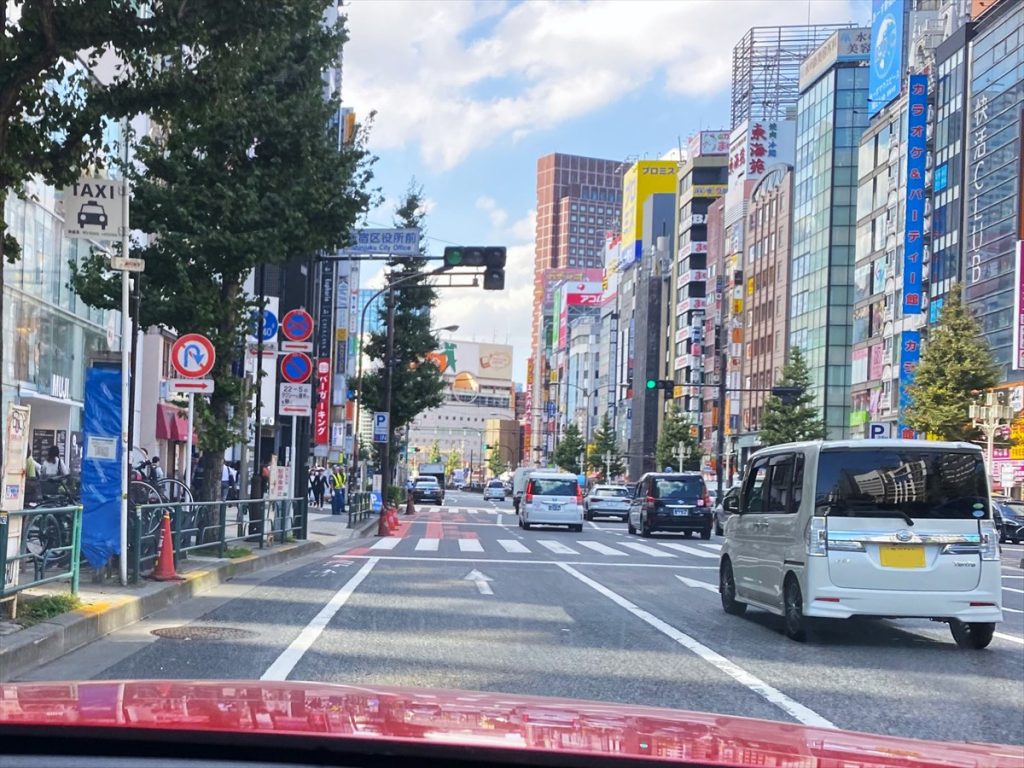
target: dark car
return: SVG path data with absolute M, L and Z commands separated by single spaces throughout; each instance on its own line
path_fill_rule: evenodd
M 732 514 L 726 508 L 726 500 L 734 498 L 738 500 L 740 486 L 735 486 L 724 493 L 722 499 L 714 506 L 714 530 L 716 534 L 720 536 L 724 535 L 724 529 L 726 521 Z
M 639 481 L 629 507 L 628 530 L 631 534 L 638 532 L 646 538 L 656 531 L 684 533 L 688 536 L 698 531 L 703 539 L 710 539 L 713 523 L 710 498 L 702 476 L 699 472 L 681 472 L 677 473 L 646 473 Z
M 993 519 L 999 534 L 999 540 L 1003 543 L 1010 542 L 1017 544 L 1024 540 L 1024 501 L 1008 498 L 993 497 Z
M 413 486 L 412 493 L 414 502 L 434 502 L 438 504 L 442 504 L 444 500 L 444 491 L 435 477 L 418 477 Z

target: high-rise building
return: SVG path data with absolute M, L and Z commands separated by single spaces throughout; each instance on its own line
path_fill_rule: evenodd
M 555 153 L 539 158 L 537 168 L 537 218 L 535 248 L 531 359 L 533 363 L 533 378 L 526 385 L 531 388 L 530 409 L 526 416 L 530 426 L 531 453 L 536 448 L 534 459 L 542 462 L 554 448 L 555 434 L 554 414 L 548 415 L 547 403 L 555 401 L 549 395 L 552 325 L 558 320 L 552 316 L 554 289 L 559 283 L 567 281 L 585 282 L 602 279 L 605 231 L 617 228 L 621 217 L 623 162 Z
M 843 437 L 848 431 L 850 399 L 854 253 L 857 179 L 857 148 L 868 121 L 868 48 L 851 50 L 841 44 L 818 71 L 805 78 L 798 105 L 794 181 L 792 262 L 790 272 L 790 348 L 799 347 L 807 360 L 816 404 L 821 408 L 830 437 Z

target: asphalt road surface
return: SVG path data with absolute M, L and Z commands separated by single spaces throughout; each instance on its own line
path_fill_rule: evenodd
M 466 689 L 616 701 L 766 718 L 929 739 L 1024 744 L 1024 546 L 1003 546 L 1004 620 L 987 651 L 962 651 L 955 646 L 946 625 L 924 621 L 837 622 L 808 645 L 786 640 L 776 617 L 752 609 L 742 618 L 724 614 L 716 591 L 719 539 L 628 536 L 623 522 L 586 522 L 582 535 L 555 528 L 519 530 L 509 502 L 483 502 L 479 495 L 450 492 L 443 507 L 420 507 L 394 537 L 349 540 L 341 547 L 236 580 L 140 622 L 33 672 L 31 680 L 174 678 L 261 678 Z

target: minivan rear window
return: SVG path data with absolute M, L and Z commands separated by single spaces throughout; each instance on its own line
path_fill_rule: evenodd
M 819 456 L 816 492 L 816 513 L 834 517 L 889 517 L 895 514 L 918 518 L 945 519 L 967 519 L 989 517 L 988 484 L 983 460 L 979 453 L 921 449 L 886 449 L 856 450 L 823 450 Z
M 593 495 L 597 496 L 614 497 L 625 498 L 629 496 L 628 490 L 624 488 L 612 487 L 605 487 L 599 486 L 594 488 Z
M 701 498 L 704 493 L 704 484 L 702 479 L 698 477 L 691 478 L 656 478 L 651 492 L 654 498 L 669 500 L 690 499 Z
M 575 496 L 577 492 L 577 481 L 571 479 L 549 478 L 535 478 L 530 480 L 530 492 L 535 495 L 546 496 Z

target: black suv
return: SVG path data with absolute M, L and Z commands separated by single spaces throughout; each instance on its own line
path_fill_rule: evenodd
M 702 475 L 696 471 L 675 473 L 648 473 L 643 475 L 639 481 L 629 507 L 628 530 L 630 534 L 638 532 L 646 538 L 656 531 L 687 533 L 699 532 L 703 539 L 710 539 L 713 522 L 713 514 L 709 496 Z

